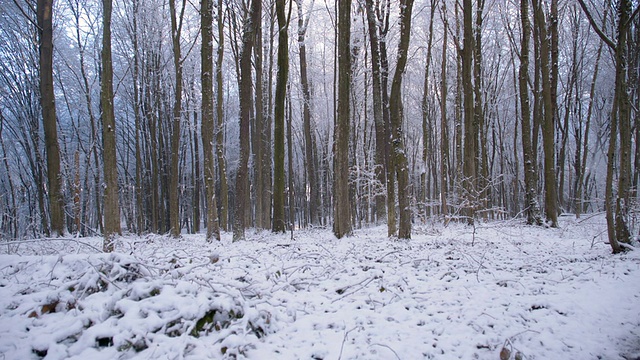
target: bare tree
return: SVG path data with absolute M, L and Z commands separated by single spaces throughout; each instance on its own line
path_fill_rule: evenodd
M 288 27 L 291 10 L 289 10 L 289 17 L 285 13 L 285 0 L 275 0 L 276 12 L 278 24 L 278 43 L 277 66 L 278 68 L 276 81 L 274 111 L 274 169 L 273 192 L 273 219 L 272 230 L 275 232 L 286 232 L 286 224 L 284 210 L 285 188 L 284 163 L 285 151 L 284 147 L 285 127 L 285 101 L 289 69 L 288 46 Z M 292 3 L 290 0 L 290 9 Z
M 334 218 L 333 231 L 335 236 L 339 239 L 352 233 L 351 214 L 351 207 L 349 203 L 349 155 L 350 111 L 351 61 L 350 33 L 351 19 L 351 0 L 340 0 L 338 6 L 338 79 L 337 110 L 334 131 L 334 173 L 333 196 Z
M 206 237 L 207 241 L 220 240 L 216 199 L 215 194 L 215 160 L 213 151 L 214 139 L 214 113 L 213 104 L 214 100 L 212 75 L 213 71 L 213 23 L 213 3 L 209 0 L 201 0 L 201 22 L 202 34 L 201 57 L 202 106 L 201 133 L 203 145 L 206 204 L 207 214 L 206 213 L 207 229 Z
M 120 222 L 120 209 L 118 193 L 118 177 L 116 155 L 116 128 L 113 104 L 113 75 L 111 49 L 111 26 L 112 0 L 103 0 L 103 29 L 102 52 L 101 96 L 102 114 L 101 118 L 103 129 L 103 160 L 105 179 L 104 238 L 103 251 L 110 252 L 114 250 L 114 238 L 121 233 Z
M 520 93 L 522 141 L 524 163 L 525 197 L 525 211 L 528 224 L 534 224 L 541 225 L 542 221 L 539 211 L 539 205 L 537 199 L 537 172 L 535 158 L 531 142 L 531 126 L 529 92 L 529 51 L 530 29 L 528 0 L 521 0 L 520 5 L 520 15 L 522 27 L 521 44 L 520 63 L 518 79 Z
M 403 107 L 401 91 L 402 87 L 402 81 L 408 56 L 408 51 L 410 39 L 411 19 L 413 4 L 413 0 L 400 0 L 400 41 L 398 45 L 398 50 L 396 67 L 392 83 L 390 95 L 390 115 L 393 132 L 392 133 L 393 153 L 396 169 L 398 185 L 398 200 L 400 216 L 399 220 L 398 237 L 403 239 L 407 239 L 411 238 L 411 209 L 409 175 L 407 156 L 405 152 L 403 125 Z
M 36 10 L 39 36 L 40 68 L 40 100 L 44 127 L 47 168 L 48 189 L 51 229 L 52 234 L 56 236 L 62 236 L 65 232 L 64 199 L 62 192 L 62 183 L 60 165 L 60 152 L 58 140 L 53 75 L 53 24 L 52 20 L 53 0 L 38 0 Z
M 252 76 L 251 72 L 251 56 L 255 39 L 255 32 L 257 27 L 261 26 L 259 17 L 261 6 L 261 0 L 252 0 L 250 10 L 246 15 L 243 28 L 242 45 L 240 56 L 240 87 L 239 92 L 240 114 L 240 155 L 236 180 L 236 190 L 234 219 L 233 240 L 236 241 L 243 240 L 245 235 L 245 225 L 246 200 L 249 195 L 248 182 L 249 138 L 250 131 L 249 126 L 251 110 Z

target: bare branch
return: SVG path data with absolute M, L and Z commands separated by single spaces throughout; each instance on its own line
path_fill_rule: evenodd
M 578 0 L 579 3 L 585 14 L 586 15 L 591 26 L 600 37 L 603 41 L 605 43 L 613 50 L 615 51 L 616 45 L 602 30 L 596 23 L 593 17 L 587 8 L 583 0 Z

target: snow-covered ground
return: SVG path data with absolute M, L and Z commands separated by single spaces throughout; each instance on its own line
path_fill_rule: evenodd
M 291 359 L 501 359 L 501 351 L 511 353 L 506 358 L 541 359 L 640 359 L 640 250 L 612 256 L 606 240 L 604 217 L 600 215 L 578 219 L 564 217 L 558 230 L 524 226 L 520 220 L 484 223 L 475 228 L 453 223 L 446 227 L 439 223 L 415 225 L 412 241 L 387 239 L 385 226 L 355 231 L 354 237 L 338 240 L 326 229 L 315 229 L 278 236 L 267 232 L 250 232 L 247 241 L 232 244 L 230 234 L 224 234 L 222 243 L 205 243 L 203 235 L 185 235 L 179 241 L 163 236 L 122 237 L 114 254 L 99 253 L 101 238 L 46 240 L 0 244 L 0 359 L 115 359 L 215 359 L 220 358 Z

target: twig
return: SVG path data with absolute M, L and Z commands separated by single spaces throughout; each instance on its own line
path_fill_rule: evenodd
M 388 349 L 392 352 L 393 352 L 397 359 L 400 360 L 401 360 L 400 356 L 398 355 L 396 351 L 391 348 L 390 346 L 382 344 L 376 343 L 370 345 L 373 346 L 380 346 Z
M 357 326 L 345 332 L 342 342 L 338 359 L 339 360 L 341 359 L 342 354 L 345 342 L 346 342 L 347 337 L 349 333 L 358 328 Z

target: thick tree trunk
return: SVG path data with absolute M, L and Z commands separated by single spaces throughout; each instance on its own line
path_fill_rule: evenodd
M 385 126 L 383 114 L 382 88 L 381 81 L 381 63 L 380 44 L 377 21 L 375 16 L 373 0 L 366 0 L 366 12 L 370 43 L 371 51 L 372 73 L 372 91 L 374 124 L 376 144 L 375 155 L 375 177 L 381 186 L 386 185 L 386 145 L 389 141 L 385 130 Z M 375 196 L 375 216 L 377 221 L 384 219 L 386 212 L 385 195 L 381 192 Z
M 528 224 L 542 225 L 542 221 L 539 210 L 539 205 L 537 199 L 537 172 L 534 151 L 532 147 L 531 132 L 531 126 L 529 92 L 529 52 L 530 30 L 528 0 L 521 0 L 520 5 L 520 13 L 522 28 L 520 63 L 518 79 L 519 84 L 521 111 L 522 140 L 524 169 L 525 193 L 525 212 Z
M 36 9 L 39 34 L 40 98 L 42 114 L 46 154 L 48 189 L 51 230 L 53 236 L 62 236 L 65 232 L 64 199 L 62 192 L 62 182 L 60 166 L 60 152 L 58 140 L 53 75 L 53 25 L 52 20 L 53 0 L 38 0 Z
M 338 81 L 337 110 L 334 131 L 334 173 L 333 196 L 334 218 L 333 232 L 338 239 L 352 234 L 351 209 L 349 202 L 349 156 L 350 110 L 351 64 L 350 39 L 351 9 L 351 0 L 341 0 L 338 5 Z
M 112 4 L 111 0 L 103 0 L 103 33 L 102 60 L 101 93 L 103 136 L 103 160 L 105 179 L 105 207 L 104 212 L 105 218 L 103 251 L 110 252 L 114 250 L 114 238 L 121 233 L 120 222 L 120 210 L 118 194 L 118 177 L 116 157 L 116 129 L 113 105 L 113 76 L 111 50 L 111 22 Z
M 207 227 L 206 237 L 207 241 L 220 240 L 220 233 L 218 223 L 217 207 L 215 193 L 215 170 L 214 141 L 214 108 L 213 81 L 212 77 L 213 71 L 213 30 L 212 26 L 213 16 L 213 5 L 211 0 L 201 0 L 201 20 L 202 36 L 201 59 L 202 106 L 201 133 L 203 146 L 204 162 L 204 180 L 206 199 L 206 207 L 207 211 L 206 215 Z

